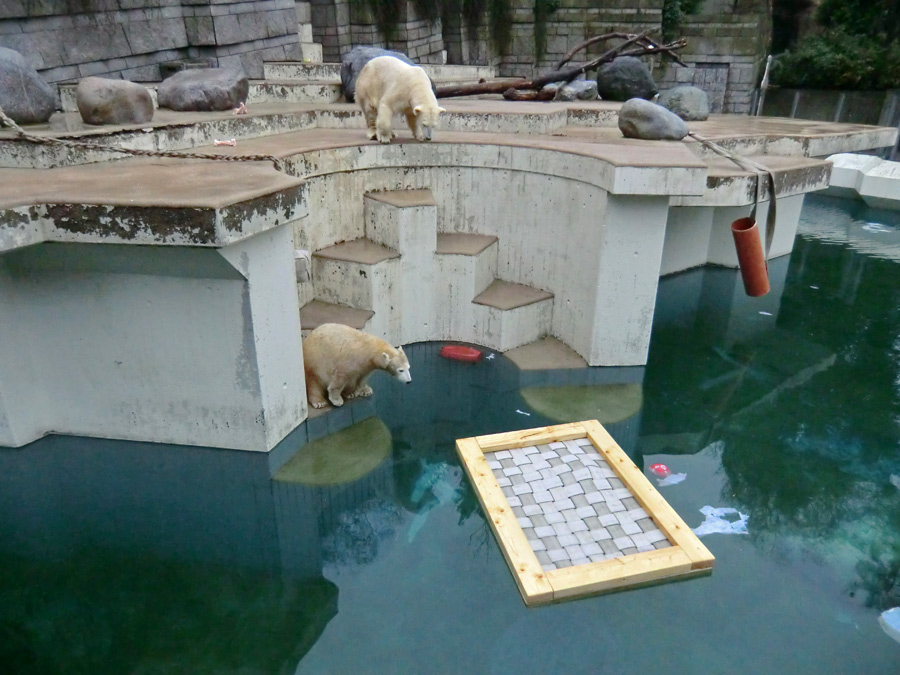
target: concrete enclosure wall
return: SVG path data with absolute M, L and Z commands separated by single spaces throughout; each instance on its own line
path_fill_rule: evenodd
M 263 61 L 300 59 L 297 17 L 294 0 L 85 0 L 6 0 L 0 3 L 0 45 L 20 52 L 49 83 L 72 82 L 86 76 L 113 76 L 135 81 L 160 81 L 160 64 L 175 60 L 202 59 L 212 66 L 242 68 L 250 78 L 263 77 Z
M 295 244 L 314 252 L 338 243 L 367 237 L 363 195 L 372 192 L 412 189 L 430 189 L 435 201 L 437 231 L 497 236 L 496 278 L 551 292 L 554 296 L 549 332 L 581 354 L 591 365 L 641 365 L 645 363 L 666 225 L 668 198 L 665 194 L 639 196 L 610 194 L 607 187 L 615 181 L 600 162 L 563 154 L 524 150 L 503 168 L 512 153 L 488 145 L 444 146 L 368 146 L 339 152 L 305 153 L 300 171 L 307 176 L 309 217 L 295 223 Z M 427 339 L 475 340 L 437 319 Z M 299 285 L 301 306 L 313 299 L 311 283 Z M 379 319 L 387 340 L 398 342 L 391 323 Z M 441 304 L 422 289 L 420 302 L 436 306 Z M 451 315 L 455 310 L 441 305 L 435 316 Z M 435 279 L 434 288 L 439 290 L 452 280 Z M 471 303 L 473 297 L 458 297 L 458 303 Z M 675 190 L 662 179 L 657 186 Z
M 449 62 L 476 65 L 498 65 L 499 75 L 532 77 L 551 69 L 560 58 L 587 37 L 610 32 L 636 33 L 654 29 L 659 40 L 664 0 L 615 0 L 603 3 L 587 3 L 582 0 L 560 0 L 545 21 L 546 43 L 542 54 L 536 54 L 534 0 L 511 0 L 510 47 L 501 55 L 491 43 L 486 16 L 478 26 L 468 25 L 464 16 L 447 12 L 433 24 L 417 16 L 412 3 L 407 2 L 397 20 L 397 35 L 392 41 L 385 41 L 372 18 L 348 0 L 312 0 L 313 35 L 322 43 L 326 61 L 338 61 L 354 44 L 380 45 L 404 52 L 421 63 L 439 63 L 445 54 Z M 695 84 L 710 93 L 713 112 L 746 113 L 750 108 L 771 33 L 770 9 L 764 0 L 706 0 L 695 15 L 686 15 L 675 32 L 689 41 L 680 54 L 688 67 L 673 65 L 668 60 L 654 59 L 655 74 L 662 89 L 679 84 Z M 589 60 L 604 52 L 610 45 L 598 44 L 579 54 L 574 62 Z

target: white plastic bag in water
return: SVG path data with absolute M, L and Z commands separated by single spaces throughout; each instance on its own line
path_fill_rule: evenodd
M 749 534 L 746 525 L 749 516 L 729 507 L 717 508 L 707 505 L 699 510 L 707 517 L 698 527 L 692 530 L 698 536 L 717 533 L 728 534 Z M 739 517 L 735 520 L 729 520 L 723 516 L 736 515 Z

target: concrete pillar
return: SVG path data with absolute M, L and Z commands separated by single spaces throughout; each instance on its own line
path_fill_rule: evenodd
M 668 197 L 624 196 L 609 194 L 603 226 L 598 233 L 601 238 L 601 248 L 596 270 L 596 299 L 592 315 L 590 349 L 586 359 L 591 366 L 642 365 L 646 363 L 668 212 Z
M 0 445 L 20 446 L 48 433 L 53 433 L 267 451 L 307 417 L 297 301 L 294 291 L 291 227 L 287 224 L 222 249 L 123 245 L 41 244 L 0 255 L 0 439 Z

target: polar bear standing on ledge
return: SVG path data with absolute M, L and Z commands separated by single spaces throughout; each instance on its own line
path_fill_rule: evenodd
M 401 347 L 396 348 L 374 336 L 342 324 L 326 323 L 312 330 L 302 343 L 308 403 L 314 408 L 324 408 L 329 401 L 335 406 L 342 406 L 345 399 L 369 396 L 374 392 L 365 380 L 374 369 L 381 369 L 393 374 L 399 381 L 407 383 L 411 381 L 409 362 Z
M 366 121 L 369 139 L 376 139 L 382 143 L 390 143 L 394 135 L 392 129 L 393 114 L 403 113 L 417 141 L 431 141 L 434 128 L 438 127 L 440 113 L 445 112 L 438 104 L 429 78 L 423 69 L 417 66 L 411 66 L 392 56 L 380 56 L 369 61 L 362 69 L 358 77 L 355 96 L 361 107 Z

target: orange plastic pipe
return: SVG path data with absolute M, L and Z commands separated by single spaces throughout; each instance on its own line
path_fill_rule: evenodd
M 745 290 L 748 296 L 755 297 L 765 295 L 770 289 L 766 263 L 757 222 L 754 218 L 746 217 L 734 221 L 731 226 L 741 273 Z

